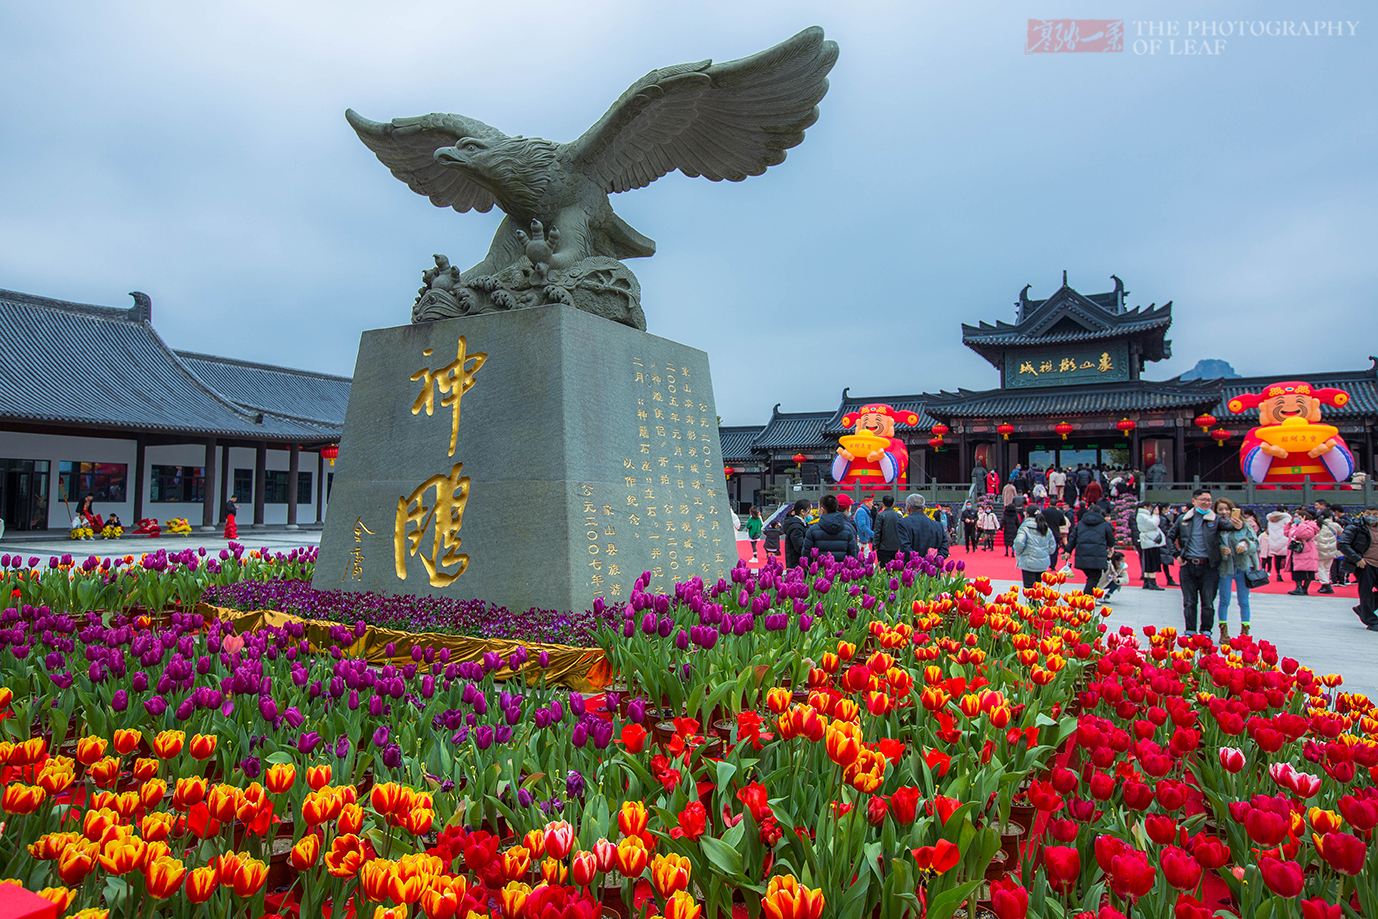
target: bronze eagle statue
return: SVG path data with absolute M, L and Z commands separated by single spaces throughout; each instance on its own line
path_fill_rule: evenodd
M 487 212 L 496 205 L 505 213 L 486 258 L 463 273 L 429 271 L 412 316 L 417 321 L 562 301 L 644 329 L 636 279 L 620 260 L 654 255 L 655 243 L 614 214 L 608 195 L 645 186 L 676 169 L 688 176 L 738 182 L 780 163 L 816 121 L 839 48 L 814 26 L 770 49 L 742 59 L 716 64 L 709 60 L 657 69 L 633 83 L 592 127 L 571 144 L 508 135 L 476 119 L 452 114 L 434 114 L 375 123 L 348 109 L 345 116 L 362 141 L 394 175 L 438 207 Z

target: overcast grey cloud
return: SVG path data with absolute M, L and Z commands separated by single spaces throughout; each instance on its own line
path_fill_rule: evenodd
M 1377 58 L 1366 4 L 1314 2 L 1135 3 L 1081 0 L 957 4 L 808 2 L 540 2 L 481 3 L 0 4 L 0 287 L 88 302 L 123 305 L 134 288 L 153 296 L 155 326 L 172 346 L 349 375 L 361 330 L 406 323 L 420 272 L 439 251 L 465 267 L 483 256 L 500 217 L 438 210 L 390 176 L 344 123 L 346 106 L 376 120 L 446 110 L 479 118 L 507 131 L 564 141 L 579 136 L 637 76 L 675 62 L 743 57 L 818 23 L 842 48 L 820 119 L 784 164 L 738 185 L 673 176 L 613 199 L 619 215 L 658 243 L 659 255 L 629 263 L 641 280 L 650 331 L 709 351 L 720 413 L 727 423 L 763 422 L 776 401 L 788 411 L 833 408 L 844 385 L 861 395 L 998 385 L 998 374 L 960 344 L 960 323 L 1010 318 L 1019 288 L 1047 297 L 1062 279 L 1087 292 L 1110 289 L 1112 272 L 1127 280 L 1132 305 L 1175 301 L 1174 359 L 1149 368 L 1156 379 L 1184 371 L 1202 357 L 1223 357 L 1246 375 L 1364 367 L 1374 345 Z M 1135 51 L 1147 21 L 1177 23 L 1179 51 L 1192 22 L 1349 22 L 1340 35 L 1233 35 L 1211 56 Z M 1027 19 L 1046 16 L 1125 19 L 1123 53 L 1024 54 Z

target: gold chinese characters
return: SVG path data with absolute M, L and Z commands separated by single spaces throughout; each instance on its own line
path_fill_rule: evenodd
M 469 556 L 459 552 L 463 512 L 468 499 L 470 478 L 462 475 L 462 463 L 456 463 L 448 476 L 438 474 L 426 480 L 411 495 L 398 498 L 394 541 L 396 574 L 401 581 L 406 579 L 406 554 L 416 555 L 427 530 L 433 528 L 432 543 L 429 556 L 422 551 L 420 556 L 432 586 L 446 587 L 467 570 Z M 426 492 L 435 489 L 433 504 L 426 505 Z
M 1107 352 L 1102 352 L 1097 362 L 1086 358 L 1079 363 L 1076 358 L 1066 356 L 1056 363 L 1051 359 L 1043 359 L 1036 366 L 1034 360 L 1025 360 L 1020 363 L 1018 374 L 1036 376 L 1049 373 L 1069 373 L 1088 370 L 1095 370 L 1102 374 L 1115 371 L 1114 358 Z
M 441 405 L 452 408 L 452 426 L 448 455 L 453 457 L 456 447 L 462 395 L 474 385 L 476 374 L 489 356 L 481 351 L 466 356 L 466 336 L 460 336 L 458 340 L 457 356 L 454 361 L 435 370 L 425 366 L 410 376 L 411 381 L 422 381 L 423 387 L 412 407 L 412 414 L 417 415 L 424 409 L 428 416 L 433 414 L 436 390 L 442 393 Z M 433 349 L 427 347 L 422 354 L 429 357 L 433 354 Z
M 362 534 L 374 535 L 372 531 L 362 524 L 362 518 L 358 517 L 353 532 L 355 545 L 350 552 L 350 562 L 342 579 L 342 582 L 352 576 L 356 580 L 362 580 L 363 570 L 363 563 L 365 558 L 362 548 Z

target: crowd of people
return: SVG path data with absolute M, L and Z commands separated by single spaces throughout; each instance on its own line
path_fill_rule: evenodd
M 857 555 L 871 545 L 883 565 L 902 552 L 935 552 L 945 558 L 959 541 L 967 553 L 994 551 L 997 538 L 1029 588 L 1065 557 L 1064 571 L 1080 571 L 1086 592 L 1099 587 L 1107 597 L 1131 583 L 1127 554 L 1137 555 L 1143 590 L 1181 587 L 1185 635 L 1210 634 L 1218 627 L 1221 641 L 1229 639 L 1229 609 L 1236 607 L 1240 634 L 1250 633 L 1250 590 L 1291 578 L 1291 595 L 1329 594 L 1352 579 L 1358 585 L 1359 603 L 1352 609 L 1367 630 L 1378 632 L 1378 507 L 1352 514 L 1321 499 L 1306 507 L 1254 510 L 1196 488 L 1190 505 L 1177 507 L 1138 501 L 1139 481 L 1162 481 L 1162 473 L 1152 467 L 1147 474 L 1121 467 L 1093 467 L 1081 464 L 1074 468 L 1016 468 L 1003 484 L 998 474 L 978 467 L 967 502 L 960 508 L 926 507 L 922 495 L 908 495 L 901 513 L 892 496 L 823 495 L 817 512 L 809 500 L 799 499 L 782 518 L 764 524 L 755 508 L 745 524 L 755 557 L 759 537 L 769 553 L 783 552 L 787 566 L 797 565 L 816 549 L 839 558 Z M 1133 497 L 1119 533 L 1112 522 L 1112 498 Z M 995 495 L 1003 507 L 997 516 Z

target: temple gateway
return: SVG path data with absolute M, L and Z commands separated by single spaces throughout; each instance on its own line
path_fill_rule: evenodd
M 988 361 L 999 374 L 999 386 L 990 390 L 854 396 L 845 388 L 836 409 L 816 412 L 782 412 L 778 403 L 765 425 L 723 426 L 720 432 L 731 498 L 739 503 L 754 503 L 786 476 L 808 485 L 828 481 L 827 470 L 837 446 L 843 416 L 865 404 L 879 402 L 920 415 L 918 425 L 897 427 L 895 435 L 906 441 L 910 456 L 906 484 L 965 483 L 978 463 L 1006 477 L 1016 464 L 1067 467 L 1080 463 L 1118 465 L 1147 470 L 1160 462 L 1168 482 L 1243 482 L 1237 456 L 1242 435 L 1256 423 L 1254 414 L 1232 415 L 1225 405 L 1230 398 L 1284 378 L 1347 390 L 1352 398 L 1344 408 L 1326 408 L 1325 422 L 1336 425 L 1354 453 L 1359 470 L 1372 473 L 1374 465 L 1373 427 L 1378 421 L 1378 361 L 1366 370 L 1290 374 L 1283 368 L 1267 377 L 1147 380 L 1143 376 L 1147 364 L 1171 357 L 1172 304 L 1127 307 L 1128 290 L 1117 276 L 1109 292 L 1084 294 L 1068 286 L 1065 271 L 1061 287 L 1045 300 L 1030 300 L 1027 285 L 1016 300 L 1014 321 L 962 325 L 963 343 Z

